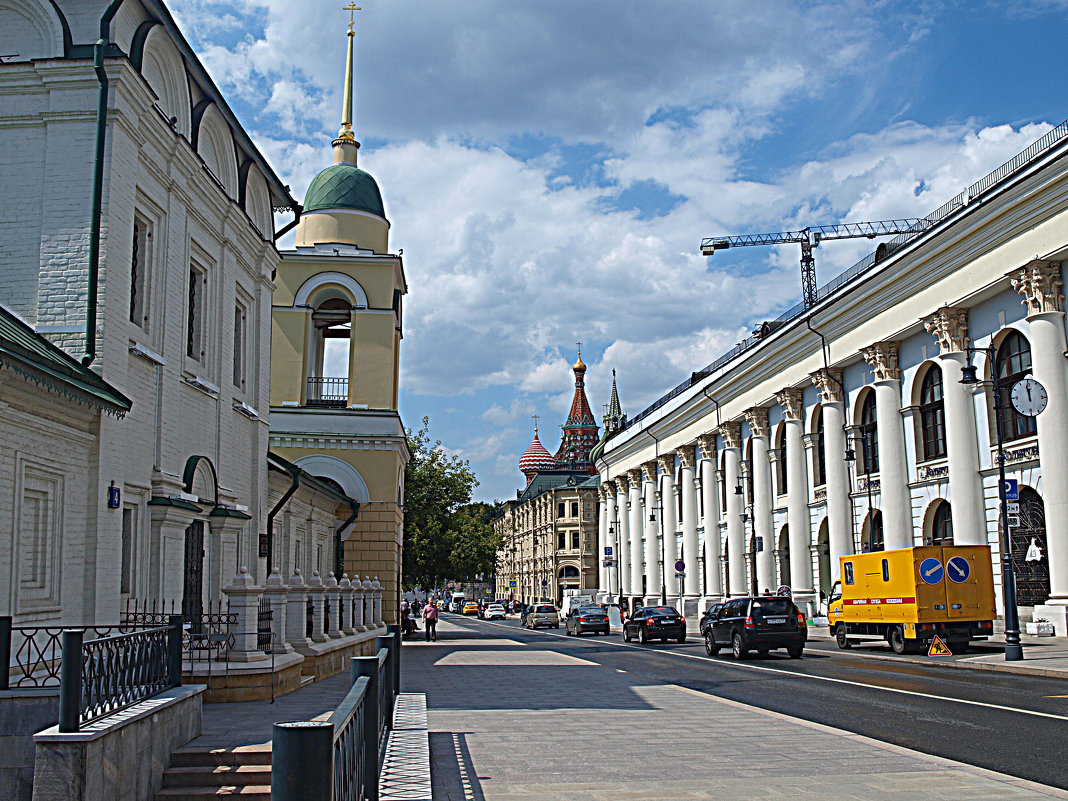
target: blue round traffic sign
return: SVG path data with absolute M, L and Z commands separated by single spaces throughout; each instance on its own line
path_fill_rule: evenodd
M 939 583 L 943 580 L 944 572 L 944 568 L 940 560 L 934 557 L 930 557 L 923 560 L 920 565 L 920 577 L 925 583 L 933 585 Z
M 675 562 L 675 569 L 677 572 L 681 572 L 685 571 L 686 566 L 684 561 L 680 559 Z
M 953 556 L 947 561 L 946 572 L 950 580 L 956 583 L 961 583 L 966 581 L 970 575 L 970 564 L 966 558 L 962 556 Z

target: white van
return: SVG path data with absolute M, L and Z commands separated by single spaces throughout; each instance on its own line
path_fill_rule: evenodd
M 576 609 L 587 605 L 591 605 L 595 603 L 593 597 L 589 595 L 571 595 L 564 598 L 560 611 L 563 616 L 567 616 L 572 609 Z
M 450 600 L 449 611 L 456 613 L 462 613 L 466 598 L 465 593 L 453 593 Z

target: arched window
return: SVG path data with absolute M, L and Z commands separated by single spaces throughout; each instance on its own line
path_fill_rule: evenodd
M 873 552 L 885 550 L 885 546 L 882 515 L 880 510 L 873 510 L 865 522 L 865 530 L 863 536 L 863 552 Z
M 997 366 L 1000 389 L 1000 399 L 1003 436 L 1005 441 L 1015 440 L 1034 434 L 1036 430 L 1035 418 L 1019 414 L 1010 402 L 1011 389 L 1014 384 L 1031 373 L 1031 356 L 1029 343 L 1023 335 L 1013 330 L 1004 338 L 997 351 Z
M 318 304 L 312 314 L 316 337 L 313 344 L 312 375 L 308 377 L 307 406 L 345 408 L 349 403 L 349 367 L 351 344 L 352 304 L 346 299 L 339 297 L 328 297 Z
M 573 566 L 563 566 L 559 572 L 559 577 L 562 579 L 575 579 L 579 578 L 579 569 Z
M 785 430 L 785 426 L 781 426 L 778 435 L 778 440 L 777 451 L 778 455 L 777 466 L 777 491 L 779 495 L 785 495 L 788 491 L 787 462 L 787 451 Z
M 826 484 L 826 457 L 825 450 L 824 421 L 821 408 L 817 407 L 816 413 L 815 434 L 813 476 L 813 486 L 819 486 Z
M 942 501 L 936 508 L 932 524 L 930 545 L 949 546 L 953 545 L 953 529 L 950 503 L 946 501 Z
M 942 372 L 938 365 L 931 365 L 924 375 L 921 385 L 920 402 L 921 435 L 924 461 L 946 456 L 946 443 Z
M 875 392 L 870 390 L 866 395 L 862 404 L 860 423 L 857 427 L 860 448 L 861 460 L 860 468 L 863 473 L 873 473 L 879 471 L 877 419 Z

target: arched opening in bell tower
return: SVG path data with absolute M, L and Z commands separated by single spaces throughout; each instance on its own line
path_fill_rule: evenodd
M 318 298 L 311 315 L 313 331 L 312 346 L 309 362 L 310 371 L 307 381 L 307 406 L 343 409 L 349 405 L 349 384 L 352 337 L 352 302 L 336 294 L 331 293 Z

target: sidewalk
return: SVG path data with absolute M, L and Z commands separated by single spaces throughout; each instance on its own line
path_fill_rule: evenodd
M 656 801 L 728 799 L 739 801 L 785 797 L 802 801 L 900 801 L 923 798 L 994 799 L 1068 798 L 1065 792 L 751 707 L 674 685 L 656 685 L 555 649 L 556 641 L 533 647 L 502 636 L 476 633 L 461 621 L 441 620 L 438 643 L 409 640 L 403 650 L 402 691 L 427 694 L 434 801 L 565 801 Z

